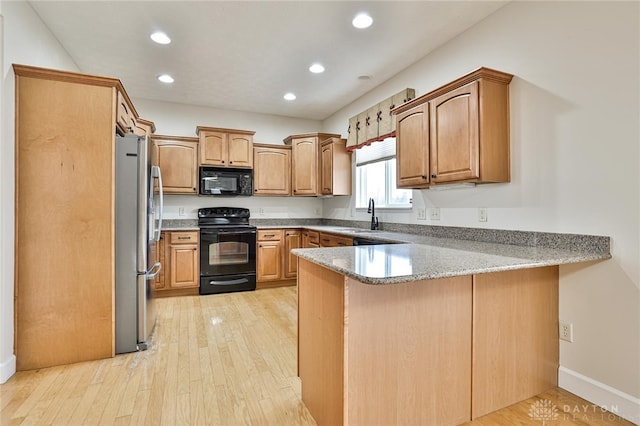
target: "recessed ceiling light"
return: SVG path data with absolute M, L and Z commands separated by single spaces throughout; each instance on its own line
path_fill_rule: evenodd
M 153 41 L 159 44 L 167 44 L 171 43 L 171 39 L 163 32 L 159 31 L 152 33 L 150 37 Z
M 373 20 L 368 14 L 364 13 L 359 13 L 361 14 L 356 15 L 354 19 L 352 20 L 352 24 L 355 28 L 362 29 L 367 28 L 372 25 Z
M 324 72 L 325 70 L 324 66 L 319 63 L 315 63 L 310 66 L 309 71 L 316 74 Z
M 296 95 L 290 92 L 284 95 L 284 99 L 290 101 L 294 100 L 296 99 Z
M 358 80 L 370 80 L 371 78 L 370 76 L 366 75 L 360 75 L 359 77 L 358 75 Z
M 171 76 L 167 74 L 163 74 L 159 76 L 158 75 L 158 80 L 164 83 L 172 83 L 174 82 L 174 78 Z

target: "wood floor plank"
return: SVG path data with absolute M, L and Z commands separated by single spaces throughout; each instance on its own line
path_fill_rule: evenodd
M 114 358 L 39 370 L 19 372 L 0 388 L 0 425 L 52 424 L 57 425 L 162 425 L 272 425 L 311 426 L 316 424 L 301 400 L 300 380 L 297 376 L 297 307 L 295 287 L 280 287 L 249 292 L 204 296 L 191 296 L 157 299 L 159 317 L 147 351 L 118 355 Z M 632 425 L 628 422 L 561 389 L 555 389 L 465 424 L 466 426 L 541 425 L 541 421 L 530 417 L 532 405 L 546 401 L 556 407 L 558 418 L 547 425 Z

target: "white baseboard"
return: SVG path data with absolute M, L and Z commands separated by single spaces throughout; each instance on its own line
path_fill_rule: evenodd
M 558 372 L 558 386 L 576 395 L 625 419 L 638 425 L 640 424 L 640 399 L 634 397 L 567 368 L 560 366 Z M 597 413 L 601 413 L 598 409 Z
M 9 378 L 15 374 L 16 370 L 16 358 L 13 353 L 11 356 L 0 364 L 0 384 L 2 384 L 9 380 Z

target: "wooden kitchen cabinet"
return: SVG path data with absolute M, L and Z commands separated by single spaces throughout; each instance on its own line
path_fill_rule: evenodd
M 429 186 L 429 131 L 428 108 L 427 104 L 422 104 L 401 113 L 397 115 L 396 134 L 396 154 L 397 164 L 396 171 L 397 175 L 396 184 L 397 188 L 423 188 Z
M 284 244 L 283 239 L 283 231 L 279 229 L 271 229 L 267 230 L 257 230 L 257 249 L 256 253 L 257 261 L 257 283 L 282 279 L 283 253 Z
M 450 83 L 409 102 L 394 110 L 396 115 L 397 165 L 398 187 L 419 188 L 445 183 L 462 182 L 488 183 L 510 181 L 509 115 L 509 84 L 513 75 L 486 68 L 481 68 Z
M 555 266 L 417 281 L 390 285 L 369 285 L 302 258 L 299 262 L 298 299 L 298 374 L 301 380 L 302 400 L 318 424 L 334 425 L 405 424 L 448 425 L 461 424 L 557 387 L 558 357 L 558 267 Z
M 115 319 L 114 293 L 115 271 L 115 218 L 114 191 L 115 133 L 130 132 L 132 124 L 139 119 L 119 79 L 19 65 L 13 65 L 15 76 L 15 296 L 14 300 L 16 369 L 21 371 L 112 357 L 115 351 L 114 323 Z
M 137 118 L 135 121 L 135 126 L 133 129 L 133 133 L 139 136 L 151 136 L 155 131 L 155 124 L 148 120 L 141 118 Z
M 257 232 L 257 249 L 256 253 L 257 275 L 256 279 L 258 288 L 274 287 L 286 285 L 295 285 L 295 279 L 297 275 L 297 258 L 289 253 L 292 249 L 300 247 L 300 230 L 294 229 L 259 229 Z
M 117 131 L 121 134 L 132 133 L 136 127 L 136 115 L 134 112 L 133 106 L 124 91 L 117 91 L 117 106 L 116 125 Z
M 294 196 L 316 196 L 321 194 L 319 165 L 320 163 L 320 155 L 319 146 L 320 142 L 332 137 L 339 138 L 341 136 L 336 134 L 316 133 L 290 135 L 284 141 L 286 145 L 290 145 L 292 149 L 292 170 L 291 174 L 292 190 Z
M 291 146 L 283 145 L 254 144 L 254 195 L 262 196 L 263 195 L 286 196 L 291 195 Z
M 333 234 L 322 232 L 319 235 L 319 243 L 320 247 L 330 247 L 349 246 L 353 246 L 353 239 L 351 238 Z
M 198 126 L 196 132 L 199 138 L 200 147 L 199 152 L 199 164 L 222 167 L 243 168 L 253 168 L 253 136 L 256 132 L 241 130 L 217 128 Z
M 158 250 L 159 259 L 162 265 L 161 273 L 162 277 L 158 277 L 156 283 L 156 297 L 162 297 L 194 294 L 198 294 L 200 273 L 199 272 L 199 231 L 163 231 L 161 237 Z
M 161 135 L 152 135 L 152 141 L 151 160 L 153 164 L 159 166 L 162 174 L 163 188 L 166 193 L 177 194 L 197 194 L 198 180 L 198 138 L 190 137 L 167 136 Z
M 154 289 L 159 290 L 164 289 L 165 285 L 165 271 L 166 269 L 165 260 L 166 232 L 161 232 L 160 240 L 151 246 L 151 250 L 149 254 L 151 258 L 153 263 L 160 262 L 161 264 L 161 268 L 159 272 L 154 281 Z
M 301 242 L 302 248 L 320 248 L 320 233 L 317 231 L 307 230 L 303 230 L 301 236 Z
M 351 195 L 352 178 L 351 155 L 346 149 L 346 139 L 336 138 L 329 138 L 321 143 L 321 164 L 320 168 L 321 176 L 321 195 Z
M 297 257 L 290 253 L 292 249 L 301 248 L 301 231 L 296 229 L 297 230 L 289 230 L 289 229 L 285 231 L 284 261 L 284 269 L 283 278 L 288 278 L 292 279 L 297 277 Z

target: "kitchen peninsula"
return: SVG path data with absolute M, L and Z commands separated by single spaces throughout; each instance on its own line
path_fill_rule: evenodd
M 577 236 L 578 245 L 546 241 L 527 246 L 379 232 L 367 235 L 412 244 L 399 244 L 292 250 L 298 257 L 298 372 L 302 382 L 302 399 L 319 425 L 459 424 L 523 400 L 557 386 L 558 352 L 558 281 L 560 264 L 610 259 L 607 237 L 596 237 L 590 242 Z

